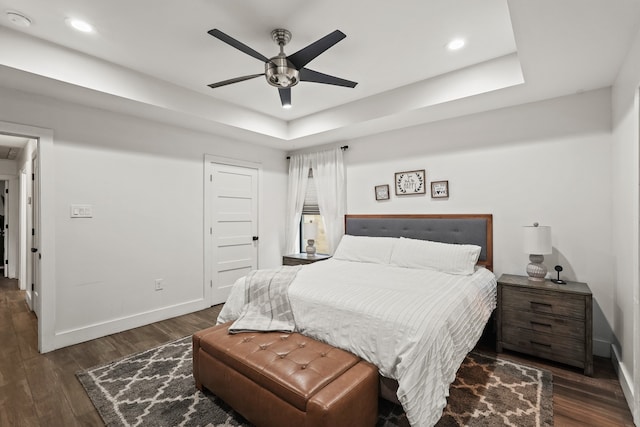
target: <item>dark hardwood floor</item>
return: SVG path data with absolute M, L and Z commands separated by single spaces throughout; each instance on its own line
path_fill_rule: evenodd
M 23 293 L 17 289 L 17 281 L 0 279 L 0 426 L 103 426 L 102 421 L 75 375 L 77 371 L 114 360 L 190 334 L 213 324 L 221 307 L 215 307 L 43 354 L 37 353 L 37 318 L 28 310 Z M 579 370 L 511 353 L 504 353 L 500 356 L 553 371 L 553 397 L 555 426 L 633 426 L 632 417 L 609 359 L 595 358 L 593 377 L 584 377 Z M 485 353 L 494 353 L 490 338 L 481 341 L 477 347 Z
M 62 427 L 83 426 L 104 426 L 103 422 L 75 376 L 77 371 L 108 362 L 190 334 L 215 324 L 221 306 L 178 317 L 43 354 L 37 353 L 37 318 L 27 307 L 23 292 L 18 290 L 17 280 L 0 279 L 0 426 L 58 426 Z
M 553 375 L 553 395 L 554 425 L 562 427 L 612 427 L 616 426 L 634 427 L 633 419 L 610 359 L 594 356 L 594 373 L 592 377 L 583 375 L 583 370 L 565 365 L 513 352 L 506 351 L 499 354 L 500 358 L 506 359 L 551 371 Z M 495 337 L 489 334 L 482 337 L 476 348 L 479 352 L 495 355 Z

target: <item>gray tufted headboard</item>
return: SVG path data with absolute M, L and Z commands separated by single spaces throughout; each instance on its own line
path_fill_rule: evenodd
M 417 239 L 459 244 L 474 244 L 482 247 L 478 263 L 492 271 L 493 267 L 492 214 L 486 214 L 412 215 L 397 215 L 345 215 L 345 233 L 349 235 L 383 237 L 404 237 Z

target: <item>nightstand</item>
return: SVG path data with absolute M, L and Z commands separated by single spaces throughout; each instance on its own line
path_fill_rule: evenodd
M 498 280 L 497 335 L 496 351 L 500 352 L 504 349 L 512 350 L 585 369 L 583 374 L 591 376 L 593 372 L 592 333 L 592 294 L 587 284 L 567 281 L 563 286 L 547 280 L 543 282 L 534 282 L 523 276 L 503 274 Z
M 282 260 L 283 265 L 299 265 L 308 264 L 329 259 L 332 256 L 325 254 L 321 254 L 309 255 L 305 253 L 300 253 L 296 254 L 284 255 Z

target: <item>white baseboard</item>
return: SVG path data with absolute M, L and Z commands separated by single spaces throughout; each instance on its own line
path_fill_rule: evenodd
M 634 412 L 634 396 L 633 379 L 626 368 L 625 365 L 620 362 L 620 356 L 617 351 L 615 346 L 611 345 L 611 358 L 613 365 L 618 377 L 624 395 L 628 405 L 633 415 Z
M 26 292 L 25 295 L 25 300 L 29 308 L 29 309 L 33 311 L 33 302 L 31 292 Z
M 53 350 L 87 341 L 160 321 L 201 310 L 210 307 L 203 299 L 193 300 L 171 306 L 165 307 L 134 315 L 111 320 L 71 330 L 56 332 L 54 339 L 54 346 Z M 211 319 L 212 325 L 215 325 L 216 319 Z

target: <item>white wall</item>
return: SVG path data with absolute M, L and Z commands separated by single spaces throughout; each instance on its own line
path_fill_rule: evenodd
M 496 274 L 509 273 L 524 274 L 529 255 L 522 252 L 522 226 L 538 222 L 552 227 L 554 253 L 545 257 L 545 264 L 553 273 L 553 266 L 559 263 L 564 267 L 563 277 L 588 283 L 594 295 L 594 352 L 608 357 L 613 323 L 611 233 L 611 155 L 610 92 L 605 89 L 598 91 L 464 117 L 349 141 L 349 149 L 346 153 L 348 213 L 492 213 L 494 220 L 494 270 Z M 430 194 L 417 196 L 394 196 L 393 187 L 394 172 L 425 169 L 428 183 L 434 180 L 449 180 L 450 199 L 431 199 Z M 374 185 L 389 184 L 393 195 L 389 201 L 374 201 Z
M 13 176 L 17 174 L 17 165 L 15 160 L 12 160 L 0 159 L 0 175 L 9 175 Z
M 640 197 L 638 186 L 640 171 L 639 163 L 640 153 L 638 146 L 639 142 L 640 112 L 638 94 L 640 83 L 640 31 L 634 41 L 612 89 L 613 133 L 613 169 L 612 184 L 614 189 L 613 200 L 613 254 L 615 258 L 614 283 L 614 354 L 618 369 L 618 375 L 625 395 L 634 415 L 635 425 L 640 425 L 640 295 L 639 226 L 640 215 L 639 211 Z
M 262 165 L 262 187 L 266 193 L 260 195 L 259 213 L 261 228 L 259 259 L 261 268 L 279 265 L 284 242 L 283 231 L 287 165 L 284 152 L 261 147 L 47 98 L 0 88 L 0 120 L 51 129 L 54 133 L 53 156 L 55 167 L 55 212 L 44 213 L 55 216 L 55 347 L 59 347 L 209 306 L 203 299 L 204 287 L 203 233 L 204 155 L 209 154 L 256 162 Z M 70 219 L 70 204 L 92 204 L 93 219 Z M 154 291 L 155 278 L 164 278 L 164 291 Z

